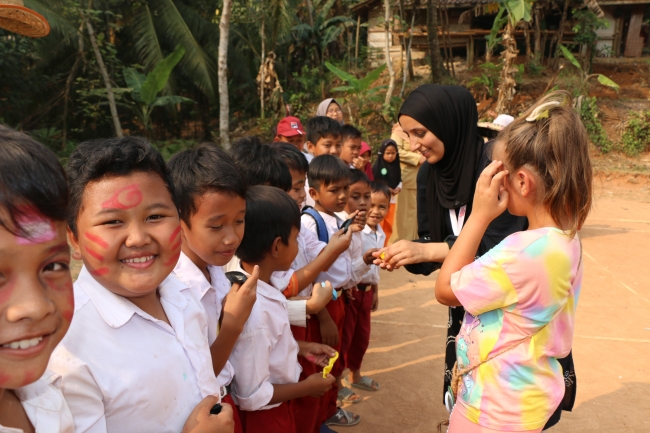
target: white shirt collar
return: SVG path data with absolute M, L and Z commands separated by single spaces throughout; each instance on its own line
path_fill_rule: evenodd
M 127 299 L 108 290 L 95 280 L 84 265 L 81 271 L 75 285 L 83 290 L 88 296 L 93 303 L 96 309 L 104 321 L 113 328 L 119 328 L 125 325 L 135 313 L 148 320 L 152 320 L 151 316 L 143 311 Z M 176 278 L 170 275 L 161 283 L 158 289 L 161 299 L 166 301 L 181 309 L 185 309 L 187 305 L 187 299 L 183 296 L 181 292 L 189 288 Z
M 203 298 L 207 292 L 214 289 L 201 270 L 188 256 L 181 252 L 181 254 L 173 272 L 178 279 L 188 287 L 193 287 L 197 289 L 200 294 L 201 298 Z
M 283 293 L 282 294 L 282 289 L 279 289 L 261 280 L 258 280 L 257 289 L 257 294 L 265 297 L 269 299 L 278 301 L 286 304 L 287 300 Z M 243 273 L 248 276 L 251 275 L 245 271 L 241 265 L 241 260 L 237 258 L 238 262 L 237 268 Z

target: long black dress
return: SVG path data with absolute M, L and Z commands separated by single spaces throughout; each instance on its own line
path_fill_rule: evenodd
M 526 217 L 516 217 L 506 211 L 491 223 L 483 237 L 476 255 L 481 256 L 498 244 L 506 237 L 513 233 L 527 229 L 528 223 Z M 445 352 L 445 364 L 443 398 L 444 405 L 444 394 L 451 383 L 452 369 L 456 361 L 456 354 L 455 341 L 460 329 L 465 313 L 464 307 L 450 307 Z M 557 360 L 563 366 L 565 385 L 565 393 L 564 398 L 545 426 L 545 430 L 553 426 L 559 422 L 562 410 L 571 411 L 573 407 L 577 390 L 577 385 L 572 353 L 565 358 Z M 429 168 L 426 162 L 419 170 L 417 179 L 418 233 L 420 237 L 419 242 L 427 242 L 429 234 L 426 206 L 426 190 L 428 182 Z M 443 263 L 423 263 L 415 265 L 409 265 L 405 267 L 411 273 L 427 275 L 441 267 Z M 479 165 L 479 173 L 491 162 L 491 147 L 493 142 L 485 143 L 482 159 Z M 445 223 L 449 241 L 455 240 L 453 233 L 450 217 L 446 216 Z M 457 216 L 459 210 L 455 209 Z

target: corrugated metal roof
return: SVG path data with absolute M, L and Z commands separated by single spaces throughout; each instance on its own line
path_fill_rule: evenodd
M 366 0 L 352 7 L 350 11 L 357 13 L 372 9 L 378 6 L 383 7 L 383 0 Z M 469 7 L 479 4 L 495 3 L 495 0 L 446 0 L 447 5 L 452 5 L 458 7 L 466 6 Z M 418 8 L 424 9 L 427 7 L 426 2 L 419 2 Z M 413 0 L 406 0 L 404 5 L 410 8 Z M 445 0 L 439 0 L 440 5 L 445 5 Z M 392 0 L 396 8 L 399 4 L 394 0 Z M 650 0 L 646 1 L 650 2 Z

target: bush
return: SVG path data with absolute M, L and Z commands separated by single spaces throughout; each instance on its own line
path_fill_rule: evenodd
M 584 125 L 593 144 L 603 153 L 607 153 L 611 151 L 613 147 L 613 143 L 609 139 L 601 122 L 598 117 L 600 112 L 597 106 L 595 97 L 585 97 L 582 101 L 580 108 L 580 114 Z
M 626 124 L 621 143 L 621 150 L 626 154 L 632 156 L 637 155 L 647 149 L 650 142 L 650 111 L 646 111 L 641 113 L 633 112 L 629 113 L 630 117 Z

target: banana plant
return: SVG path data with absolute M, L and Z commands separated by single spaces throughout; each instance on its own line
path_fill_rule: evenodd
M 325 62 L 325 66 L 340 79 L 348 85 L 336 87 L 331 90 L 335 92 L 344 92 L 346 95 L 354 98 L 359 112 L 359 117 L 363 117 L 375 111 L 368 104 L 381 96 L 377 94 L 379 91 L 386 88 L 387 86 L 370 87 L 379 78 L 381 74 L 386 68 L 386 63 L 371 71 L 362 78 L 357 78 L 353 75 L 336 67 L 329 62 Z M 351 123 L 355 123 L 352 114 L 349 103 L 347 105 Z
M 146 76 L 134 68 L 126 68 L 124 71 L 124 77 L 128 87 L 126 90 L 129 91 L 133 102 L 130 107 L 142 123 L 148 136 L 151 132 L 151 117 L 153 110 L 157 107 L 182 103 L 196 103 L 193 100 L 182 96 L 174 95 L 158 96 L 168 82 L 171 73 L 174 68 L 181 60 L 185 53 L 185 49 L 179 45 L 170 55 L 159 61 L 153 70 Z
M 578 69 L 580 77 L 580 90 L 581 96 L 587 96 L 588 90 L 587 85 L 587 81 L 595 77 L 600 84 L 614 89 L 618 92 L 620 86 L 609 78 L 601 74 L 589 74 L 587 70 L 583 69 L 582 65 L 564 45 L 559 45 L 559 48 L 562 54 L 572 65 Z

